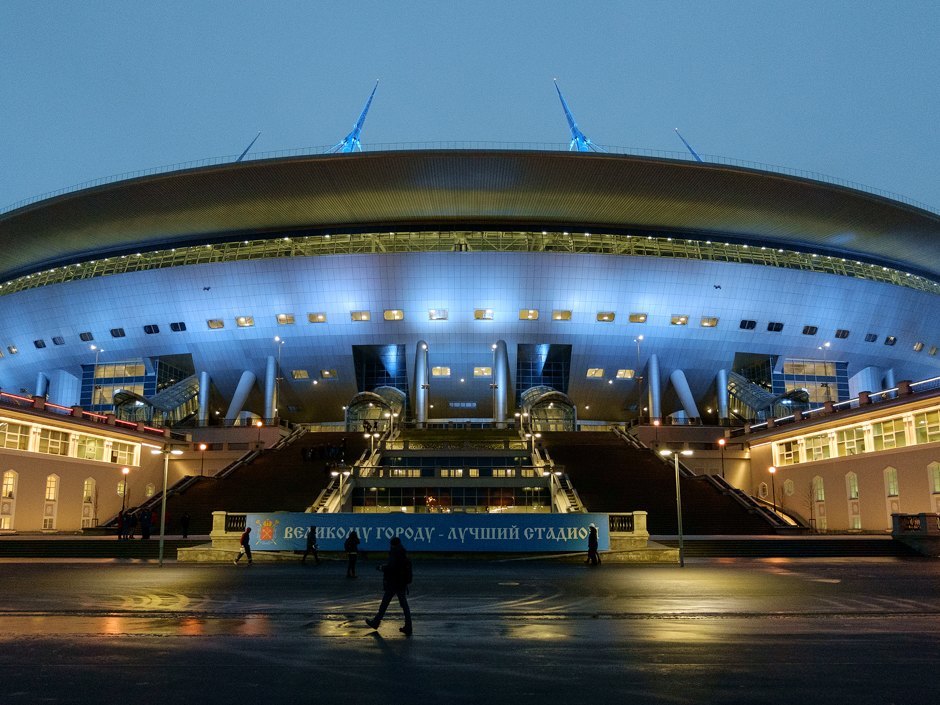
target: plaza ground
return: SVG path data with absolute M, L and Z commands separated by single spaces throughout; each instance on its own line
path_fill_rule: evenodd
M 259 702 L 446 702 L 841 703 L 899 703 L 933 697 L 940 658 L 940 560 L 875 558 L 690 559 L 686 567 L 605 565 L 597 569 L 545 560 L 503 561 L 434 560 L 417 562 L 410 596 L 416 631 L 410 639 L 399 633 L 400 612 L 394 602 L 378 633 L 368 629 L 362 621 L 374 613 L 381 593 L 380 555 L 361 562 L 358 579 L 346 580 L 344 563 L 204 566 L 121 559 L 5 559 L 0 562 L 0 672 L 6 703 L 138 701 Z

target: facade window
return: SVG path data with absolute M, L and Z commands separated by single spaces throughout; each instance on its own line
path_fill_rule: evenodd
M 928 466 L 928 470 L 930 481 L 931 490 L 932 494 L 940 494 L 940 462 L 933 462 Z
M 851 472 L 846 475 L 846 484 L 847 496 L 849 500 L 858 500 L 859 498 L 858 478 L 856 473 Z
M 77 451 L 77 457 L 83 459 L 100 461 L 104 459 L 104 439 L 82 435 L 78 436 Z
M 616 379 L 633 379 L 635 375 L 635 371 L 632 369 L 618 369 L 616 375 Z
M 144 333 L 150 335 L 155 334 L 159 334 L 159 325 L 155 324 L 144 325 Z
M 253 316 L 239 316 L 235 318 L 237 326 L 242 328 L 247 327 L 254 327 L 254 321 Z
M 69 447 L 69 433 L 44 428 L 40 430 L 38 452 L 54 455 L 67 456 Z
M 154 496 L 155 492 L 155 487 L 153 483 L 147 483 L 145 487 L 145 491 L 144 493 L 146 498 L 150 498 Z
M 766 499 L 770 494 L 769 485 L 765 482 L 761 482 L 758 486 L 758 496 L 762 499 Z
M 494 313 L 492 309 L 474 309 L 474 320 L 493 320 L 494 317 Z
M 648 313 L 631 313 L 628 319 L 630 323 L 645 323 L 648 318 Z
M 588 368 L 587 373 L 587 378 L 604 378 L 604 368 Z
M 741 320 L 740 325 L 740 329 L 745 330 L 754 330 L 756 326 L 756 321 L 750 320 L 744 319 L 746 320 Z
M 866 449 L 865 442 L 865 436 L 863 428 L 858 427 L 836 430 L 836 437 L 837 455 L 840 457 L 847 457 L 863 453 Z
M 795 482 L 791 479 L 787 479 L 783 484 L 783 491 L 785 496 L 792 497 L 795 492 Z
M 873 343 L 877 341 L 878 337 L 878 335 L 873 333 L 868 333 L 865 337 L 865 342 Z
M 320 377 L 323 379 L 333 379 L 337 377 L 337 373 L 335 369 L 320 369 Z
M 2 497 L 8 499 L 15 499 L 17 474 L 15 471 L 9 470 L 4 472 L 2 480 L 2 488 L 0 488 L 0 492 L 2 492 Z
M 186 326 L 185 322 L 170 322 L 170 328 L 172 332 L 186 332 Z
M 931 346 L 928 352 L 928 355 L 932 356 L 936 356 L 938 350 L 937 346 Z
M 122 328 L 111 328 L 110 331 L 110 335 L 114 338 L 122 338 L 126 336 L 125 330 Z
M 914 352 L 920 352 L 922 351 L 924 347 L 924 343 L 922 342 L 916 342 L 913 347 Z
M 51 502 L 57 501 L 59 486 L 59 477 L 55 474 L 47 476 L 45 491 L 45 500 Z
M 825 502 L 825 491 L 823 478 L 819 476 L 815 476 L 812 481 L 812 494 L 815 502 Z
M 56 346 L 64 345 L 65 341 L 63 337 L 61 336 L 54 336 L 52 339 L 53 344 L 58 345 Z
M 86 342 L 90 342 L 94 340 L 94 335 L 90 332 L 83 332 L 79 334 L 79 336 L 81 341 Z
M 451 368 L 446 366 L 437 366 L 431 368 L 431 375 L 434 377 L 451 377 Z
M 596 320 L 599 322 L 614 322 L 616 313 L 607 311 L 605 312 L 598 312 L 596 315 Z
M 552 316 L 552 320 L 557 321 L 570 321 L 572 318 L 572 310 L 553 310 Z
M 384 320 L 389 321 L 399 321 L 404 320 L 404 314 L 403 310 L 397 309 L 393 309 L 389 310 L 384 310 L 383 315 Z
M 327 320 L 327 314 L 324 312 L 317 312 L 313 313 L 308 313 L 308 323 L 325 323 Z
M 304 369 L 298 370 L 292 370 L 292 378 L 296 380 L 301 379 L 308 379 L 309 375 L 308 371 Z
M 0 447 L 4 448 L 22 450 L 27 450 L 29 441 L 29 426 L 10 422 L 0 424 Z
M 295 322 L 295 318 L 293 314 L 285 313 L 281 313 L 276 315 L 276 320 L 278 325 L 293 325 Z
M 539 316 L 539 311 L 534 309 L 520 309 L 519 314 L 519 320 L 537 320 Z
M 873 446 L 875 451 L 888 450 L 903 447 L 907 445 L 903 420 L 899 418 L 872 423 Z
M 777 465 L 782 466 L 796 464 L 800 462 L 799 453 L 799 445 L 797 440 L 786 441 L 776 444 L 777 452 Z
M 805 438 L 805 443 L 806 457 L 808 461 L 814 461 L 828 459 L 831 454 L 829 439 L 828 434 L 819 434 L 821 435 L 812 436 Z
M 673 314 L 670 319 L 671 325 L 682 326 L 687 325 L 688 321 L 688 315 L 682 314 Z
M 838 339 L 846 339 L 850 336 L 850 331 L 845 329 L 839 329 L 835 331 L 834 337 Z
M 784 324 L 780 322 L 769 322 L 767 328 L 768 332 L 780 332 L 783 330 Z
M 899 488 L 897 471 L 894 467 L 889 467 L 884 470 L 884 476 L 886 496 L 889 497 L 899 497 Z
M 46 347 L 46 345 L 45 341 L 41 339 L 38 339 L 33 341 L 34 346 L 38 349 L 42 349 Z
M 350 314 L 352 322 L 367 322 L 371 320 L 371 312 L 366 310 L 360 310 L 358 311 L 352 311 Z
M 913 419 L 915 429 L 916 441 L 919 444 L 940 441 L 940 409 L 914 414 Z
M 9 354 L 14 355 L 18 353 L 18 348 L 14 345 L 9 345 L 7 348 Z
M 463 468 L 441 468 L 440 473 L 441 478 L 459 478 L 463 477 Z
M 114 441 L 111 447 L 111 462 L 123 465 L 133 465 L 138 461 L 135 457 L 135 453 L 137 446 L 133 444 Z
M 818 326 L 810 326 L 808 325 L 803 327 L 802 334 L 809 336 L 815 336 L 818 331 Z
M 92 503 L 94 499 L 96 491 L 96 482 L 94 478 L 86 478 L 83 483 L 83 503 Z
M 487 366 L 481 367 L 474 367 L 473 376 L 476 377 L 492 377 L 492 368 Z
M 492 473 L 492 477 L 497 478 L 511 478 L 516 476 L 515 468 L 493 468 Z
M 428 312 L 428 316 L 429 320 L 448 320 L 449 314 L 448 309 L 430 309 Z
M 887 346 L 893 346 L 896 344 L 897 340 L 896 336 L 887 336 L 885 339 L 884 344 Z
M 224 329 L 224 321 L 220 319 L 207 319 L 207 327 L 210 329 Z
M 719 317 L 705 316 L 707 317 L 702 317 L 700 323 L 701 327 L 717 327 L 719 321 Z

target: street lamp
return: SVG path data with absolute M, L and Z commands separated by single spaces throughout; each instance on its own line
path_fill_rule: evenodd
M 208 447 L 206 443 L 199 443 L 199 449 L 201 453 L 200 476 L 204 476 L 204 454 Z
M 718 446 L 719 445 L 721 457 L 721 477 L 724 478 L 725 476 L 724 450 L 727 442 L 725 438 L 722 438 L 717 441 Z
M 159 552 L 159 565 L 163 567 L 166 506 L 168 474 L 168 463 L 170 455 L 182 455 L 182 450 L 172 448 L 169 444 L 165 444 L 162 449 L 154 449 L 150 452 L 155 455 L 163 455 L 164 459 L 163 476 L 163 485 L 161 501 L 160 531 Z
M 679 465 L 679 452 L 664 449 L 659 452 L 663 457 L 673 456 L 674 461 L 676 494 L 677 520 L 679 551 L 679 561 L 680 567 L 684 567 L 684 554 L 683 539 L 682 516 Z M 681 455 L 690 456 L 694 453 L 690 450 L 682 450 Z
M 95 360 L 93 372 L 93 383 L 91 404 L 95 405 L 100 403 L 101 397 L 101 388 L 98 384 L 97 370 L 98 366 L 99 354 L 105 351 L 92 343 L 89 349 L 95 351 Z M 99 392 L 97 403 L 94 398 L 96 390 Z
M 658 446 L 658 429 L 661 423 L 660 419 L 655 418 L 652 423 L 654 427 L 655 437 L 654 443 Z
M 366 433 L 363 437 L 370 439 L 370 462 L 371 460 L 371 456 L 374 455 L 375 449 L 375 439 L 381 435 L 377 432 L 373 433 Z
M 262 443 L 261 438 L 261 430 L 263 426 L 263 421 L 259 420 L 254 423 L 258 429 L 257 447 L 260 448 Z
M 350 475 L 350 471 L 342 471 L 342 472 L 333 470 L 330 474 L 335 478 L 339 478 L 339 486 L 340 506 L 341 511 L 344 504 L 344 480 Z
M 639 423 L 642 417 L 641 392 L 641 386 L 642 378 L 640 364 L 640 344 L 644 337 L 642 334 L 633 340 L 636 344 L 637 352 L 637 366 L 634 376 L 637 392 L 637 423 Z
M 775 515 L 777 510 L 776 508 L 775 489 L 775 479 L 776 467 L 770 465 L 769 470 L 771 477 L 772 496 L 773 500 L 772 504 Z
M 125 510 L 126 506 L 126 496 L 127 484 L 128 476 L 130 471 L 128 467 L 123 467 L 122 472 L 124 479 L 122 486 L 122 514 Z
M 827 357 L 828 357 L 827 353 L 832 344 L 828 341 L 826 341 L 817 349 L 823 353 L 824 367 L 824 375 L 828 378 L 834 376 L 829 374 L 828 362 Z M 826 391 L 826 401 L 832 401 L 830 384 L 828 381 L 822 385 Z

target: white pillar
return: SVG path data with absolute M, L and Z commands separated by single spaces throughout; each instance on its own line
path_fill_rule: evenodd
M 199 378 L 198 407 L 198 422 L 200 426 L 206 426 L 208 423 L 210 388 L 210 379 L 207 371 L 201 371 Z
M 662 418 L 661 409 L 661 394 L 658 359 L 657 354 L 650 354 L 648 361 L 648 378 L 647 382 L 648 388 L 649 412 L 649 417 L 651 421 Z
M 256 379 L 255 375 L 251 372 L 246 370 L 242 374 L 225 417 L 228 422 L 233 423 L 243 409 L 245 402 L 255 383 Z
M 424 428 L 427 421 L 429 401 L 429 387 L 428 346 L 426 342 L 422 340 L 417 343 L 415 361 L 415 371 L 414 376 L 415 382 L 414 399 L 416 428 Z

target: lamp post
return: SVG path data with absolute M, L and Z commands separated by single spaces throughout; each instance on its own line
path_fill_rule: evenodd
M 770 465 L 769 472 L 771 476 L 772 498 L 772 504 L 775 515 L 778 508 L 776 508 L 775 491 L 775 479 L 776 467 Z
M 652 425 L 654 426 L 655 437 L 654 444 L 658 447 L 658 429 L 661 423 L 660 419 L 653 419 Z
M 204 474 L 204 456 L 208 446 L 206 443 L 200 443 L 199 448 L 201 453 L 200 474 L 201 478 Z
M 128 476 L 130 471 L 128 467 L 123 467 L 122 472 L 124 479 L 122 486 L 122 514 L 125 510 L 126 506 L 126 496 L 127 484 Z
M 371 461 L 371 456 L 374 455 L 375 449 L 375 439 L 381 435 L 377 432 L 373 433 L 366 433 L 364 437 L 370 439 L 370 463 Z
M 827 355 L 828 350 L 832 344 L 828 341 L 827 341 L 817 348 L 823 353 L 824 369 L 824 373 L 827 378 L 834 376 L 829 374 Z M 830 384 L 828 381 L 822 385 L 826 391 L 826 401 L 832 401 Z
M 659 452 L 663 457 L 673 456 L 674 462 L 676 493 L 677 521 L 679 550 L 679 561 L 680 567 L 684 567 L 684 552 L 683 539 L 682 516 L 679 465 L 679 456 L 680 452 L 664 449 Z M 690 450 L 682 450 L 681 455 L 690 456 L 694 453 Z
M 333 470 L 330 474 L 335 478 L 338 478 L 339 482 L 340 510 L 342 510 L 344 503 L 344 480 L 350 475 L 350 471 L 342 471 L 342 472 Z
M 92 343 L 89 349 L 95 351 L 95 359 L 93 371 L 93 383 L 91 404 L 95 405 L 100 403 L 101 395 L 100 393 L 101 389 L 97 382 L 97 373 L 99 354 L 105 351 Z M 95 391 L 99 392 L 98 397 L 98 402 L 95 401 Z
M 642 375 L 640 374 L 641 370 L 640 353 L 640 344 L 644 337 L 642 334 L 633 340 L 636 344 L 637 352 L 637 365 L 634 377 L 636 383 L 637 395 L 637 423 L 639 423 L 642 417 L 641 390 Z
M 263 426 L 263 421 L 259 420 L 254 423 L 258 429 L 257 447 L 260 449 L 262 441 L 261 440 L 261 430 Z
M 169 444 L 165 444 L 162 449 L 155 449 L 150 452 L 155 455 L 163 455 L 163 485 L 161 501 L 160 531 L 159 550 L 159 566 L 163 567 L 165 528 L 166 508 L 168 473 L 168 464 L 170 455 L 178 455 L 182 454 L 182 450 L 172 448 Z
M 724 450 L 727 442 L 725 438 L 722 438 L 717 441 L 718 446 L 719 444 L 721 459 L 721 477 L 724 478 L 725 476 Z

